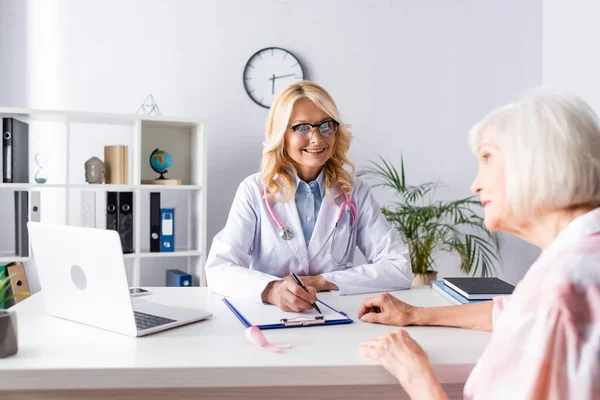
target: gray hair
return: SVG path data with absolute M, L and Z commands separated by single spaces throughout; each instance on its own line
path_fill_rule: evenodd
M 536 88 L 526 93 L 517 103 L 506 106 L 494 111 L 471 129 L 469 133 L 469 140 L 472 151 L 476 154 L 483 139 L 490 140 L 502 148 L 505 161 L 506 199 L 510 210 L 517 216 L 526 218 L 540 211 L 558 210 L 585 204 L 600 204 L 600 130 L 597 116 L 587 103 L 575 94 L 548 88 Z

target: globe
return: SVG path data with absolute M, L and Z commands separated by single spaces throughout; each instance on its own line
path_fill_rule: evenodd
M 163 174 L 167 172 L 168 168 L 170 168 L 172 161 L 171 155 L 167 152 L 163 150 L 156 148 L 151 154 L 149 160 L 152 169 L 156 172 L 160 174 L 160 179 L 165 179 Z

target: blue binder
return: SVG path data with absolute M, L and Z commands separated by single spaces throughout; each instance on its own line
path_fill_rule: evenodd
M 310 327 L 334 325 L 347 324 L 353 323 L 353 320 L 348 317 L 346 313 L 339 311 L 318 300 L 319 306 L 323 311 L 325 306 L 330 311 L 326 311 L 326 314 L 337 314 L 334 320 L 327 320 L 327 318 L 322 316 L 308 316 L 301 320 L 286 319 L 284 318 L 280 319 L 279 323 L 256 325 L 240 312 L 232 303 L 233 299 L 229 301 L 227 298 L 223 298 L 224 302 L 245 327 L 255 326 L 262 330 L 303 327 Z M 264 305 L 256 304 L 257 307 L 264 307 Z M 243 302 L 243 300 L 234 300 L 237 301 Z M 268 305 L 268 307 L 273 307 L 275 306 Z M 281 313 L 286 314 L 282 310 Z
M 161 217 L 160 222 L 161 226 L 160 231 L 160 252 L 174 252 L 174 242 L 175 220 L 174 216 L 175 210 L 174 208 L 161 208 Z
M 192 276 L 189 274 L 177 269 L 166 269 L 166 283 L 168 287 L 192 287 Z

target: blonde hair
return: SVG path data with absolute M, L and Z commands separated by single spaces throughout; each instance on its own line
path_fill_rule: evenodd
M 288 86 L 276 97 L 270 110 L 266 125 L 264 148 L 261 163 L 261 177 L 268 191 L 268 198 L 273 199 L 275 195 L 281 191 L 280 201 L 288 201 L 295 193 L 295 184 L 294 167 L 291 158 L 285 150 L 285 134 L 294 105 L 298 100 L 305 99 L 310 100 L 325 113 L 339 124 L 335 137 L 335 142 L 332 155 L 323 166 L 323 176 L 326 196 L 333 185 L 338 184 L 345 193 L 350 194 L 352 190 L 352 185 L 349 172 L 343 166 L 349 165 L 354 175 L 355 165 L 346 157 L 352 138 L 352 134 L 342 122 L 336 104 L 327 91 L 320 86 L 310 81 L 298 81 Z M 278 176 L 279 180 L 274 178 Z
M 535 88 L 526 93 L 518 102 L 501 108 L 493 112 L 472 128 L 469 134 L 469 140 L 472 151 L 476 154 L 483 138 L 493 141 L 502 148 L 505 162 L 505 181 L 507 205 L 515 216 L 526 219 L 540 212 L 553 211 L 583 205 L 600 205 L 600 131 L 597 116 L 588 104 L 575 94 L 546 88 Z

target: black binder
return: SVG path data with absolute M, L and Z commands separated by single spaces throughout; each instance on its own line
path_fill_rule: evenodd
M 15 224 L 15 255 L 22 257 L 29 257 L 29 248 L 27 227 L 28 217 L 28 191 L 24 190 L 18 190 L 14 192 Z
M 133 192 L 119 192 L 118 231 L 121 238 L 123 253 L 133 253 Z
M 13 118 L 3 118 L 2 125 L 2 174 L 4 183 L 29 183 L 28 155 L 29 151 L 29 128 L 28 124 Z
M 118 231 L 118 209 L 119 205 L 118 196 L 118 192 L 111 191 L 107 191 L 106 212 L 106 229 Z
M 150 252 L 160 252 L 160 228 L 161 224 L 160 197 L 160 192 L 151 192 L 150 195 Z
M 122 249 L 123 253 L 133 253 L 133 192 L 125 192 L 107 191 L 107 202 L 106 225 L 107 229 L 118 231 L 121 241 Z

